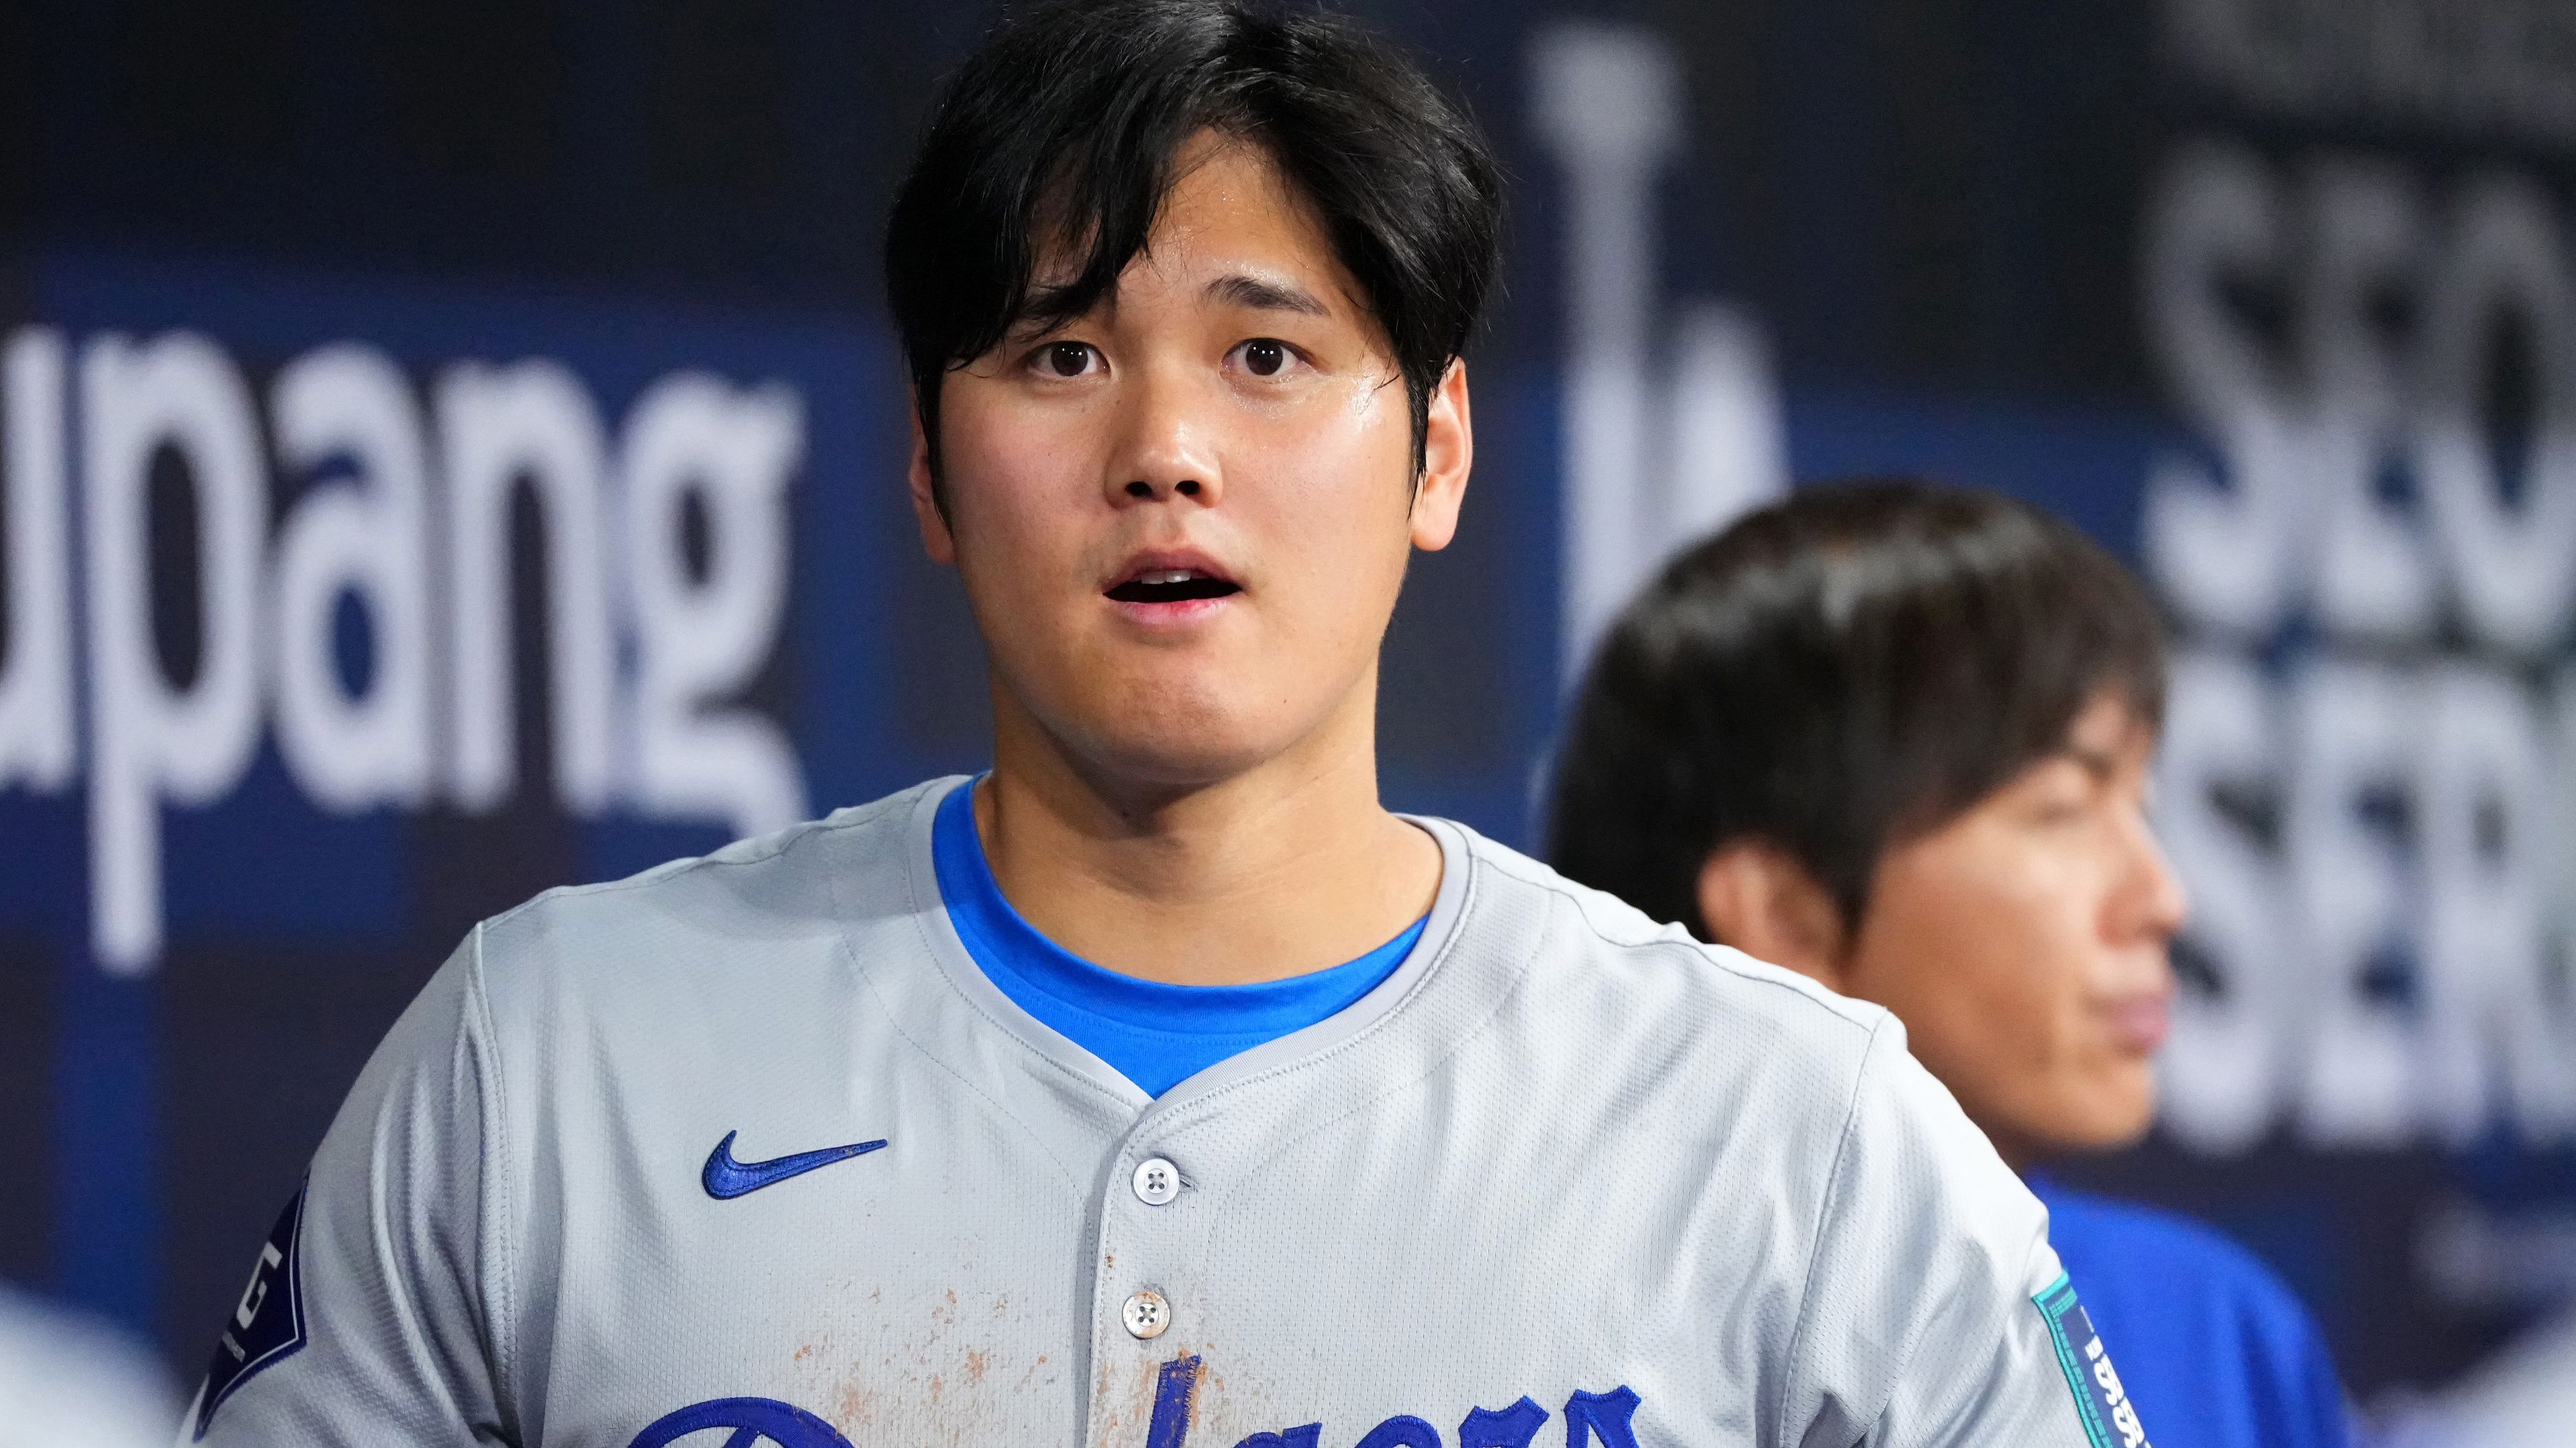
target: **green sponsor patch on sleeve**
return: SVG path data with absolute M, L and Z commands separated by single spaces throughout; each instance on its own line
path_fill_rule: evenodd
M 2074 1397 L 2078 1416 L 2086 1429 L 2090 1448 L 2150 1448 L 2135 1405 L 2128 1396 L 2104 1345 L 2079 1301 L 2070 1279 L 2062 1272 L 2051 1285 L 2032 1298 L 2048 1328 L 2061 1367 Z

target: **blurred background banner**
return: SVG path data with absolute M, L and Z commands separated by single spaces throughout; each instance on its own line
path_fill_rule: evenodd
M 556 883 L 610 878 L 983 760 L 982 659 L 953 583 L 922 559 L 904 498 L 902 376 L 875 282 L 881 216 L 930 90 L 982 25 L 976 6 L 854 6 L 806 0 L 24 0 L 0 6 L 0 1160 L 0 1276 L 127 1324 L 192 1374 L 260 1239 L 372 1043 L 470 923 Z M 2268 1258 L 2319 1313 L 2365 1403 L 2440 1387 L 2576 1296 L 2576 913 L 2576 7 L 2539 0 L 1678 0 L 1620 5 L 1434 2 L 1350 7 L 1419 49 L 1484 117 L 1516 178 L 1506 297 L 1472 359 L 1482 445 L 1460 545 L 1420 562 L 1391 638 L 1382 715 L 1388 797 L 1522 844 L 1561 693 L 1623 597 L 1674 547 L 1798 480 L 1897 470 L 1998 487 L 2060 510 L 2136 562 L 2169 609 L 2179 645 L 2159 812 L 2198 905 L 2157 1138 L 2065 1176 L 2199 1213 Z

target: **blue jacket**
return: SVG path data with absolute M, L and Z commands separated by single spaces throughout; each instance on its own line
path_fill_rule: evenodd
M 2303 1305 L 2247 1250 L 2207 1227 L 2165 1212 L 2077 1192 L 2033 1176 L 2029 1184 L 2050 1210 L 2050 1236 L 2091 1322 L 2115 1360 L 2154 1448 L 2343 1448 L 2352 1441 L 2341 1387 L 2322 1335 Z

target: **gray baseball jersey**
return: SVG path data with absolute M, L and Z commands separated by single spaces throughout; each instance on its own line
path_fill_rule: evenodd
M 1156 1100 L 1010 1003 L 959 944 L 934 885 L 931 824 L 947 780 L 620 883 L 552 892 L 477 929 L 402 1018 L 364 1071 L 257 1264 L 182 1434 L 216 1445 L 505 1443 L 552 1448 L 1086 1444 L 1101 1448 L 1490 1448 L 1684 1445 L 2141 1444 L 2115 1381 L 2063 1285 L 2040 1207 L 1906 1049 L 1892 1017 L 1666 927 L 1448 821 L 1420 820 L 1444 850 L 1444 880 L 1419 947 L 1380 987 L 1337 1016 L 1212 1067 Z

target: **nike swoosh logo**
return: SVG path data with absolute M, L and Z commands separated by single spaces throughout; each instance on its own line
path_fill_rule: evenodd
M 889 1143 L 883 1139 L 800 1153 L 752 1163 L 737 1162 L 730 1151 L 738 1133 L 729 1131 L 709 1156 L 702 1172 L 702 1185 L 710 1197 L 723 1201 L 736 1198 L 819 1168 L 881 1149 Z

